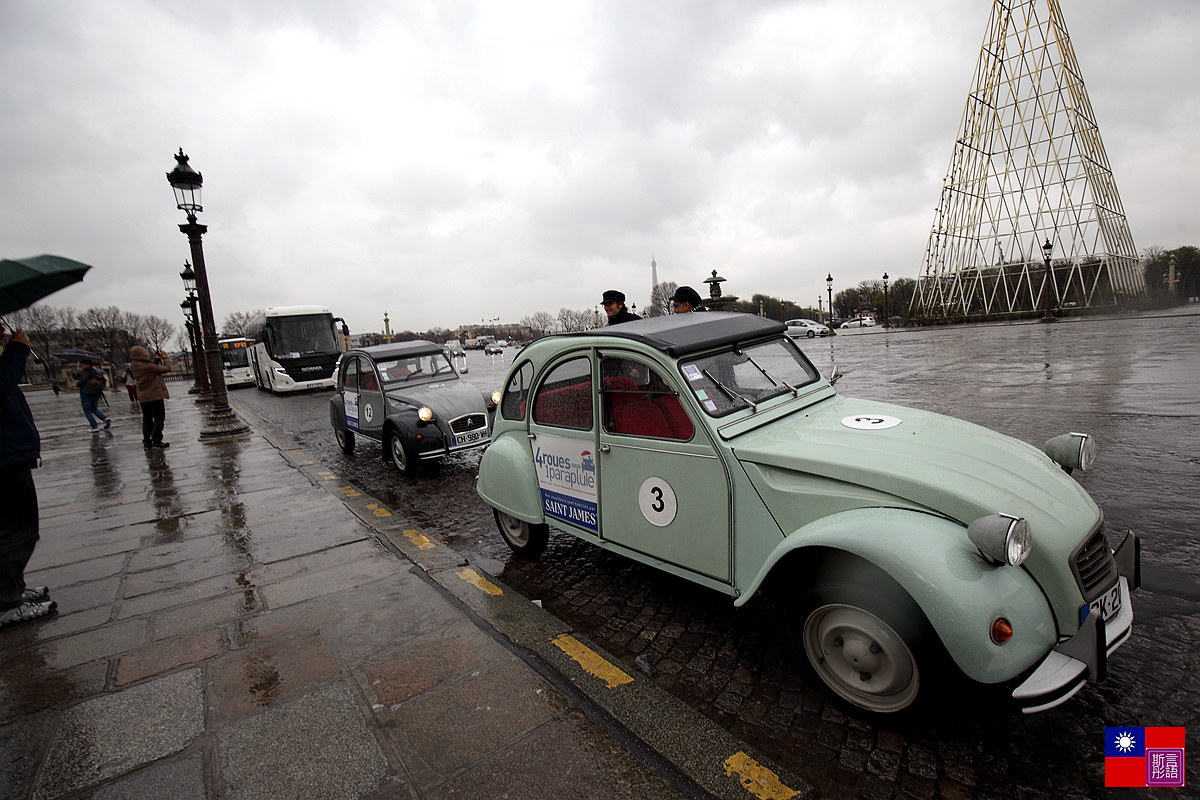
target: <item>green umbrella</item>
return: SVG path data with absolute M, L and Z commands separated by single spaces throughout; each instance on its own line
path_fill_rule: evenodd
M 27 258 L 0 260 L 0 315 L 26 308 L 58 290 L 82 280 L 90 266 L 70 259 L 52 255 L 42 255 Z

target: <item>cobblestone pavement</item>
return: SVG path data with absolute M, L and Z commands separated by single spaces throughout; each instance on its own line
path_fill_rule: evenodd
M 834 699 L 788 654 L 786 616 L 765 600 L 735 610 L 727 598 L 559 533 L 536 563 L 512 557 L 496 533 L 491 515 L 472 490 L 478 456 L 460 456 L 417 481 L 404 481 L 367 442 L 350 459 L 338 453 L 328 427 L 328 394 L 276 399 L 248 390 L 233 398 L 286 430 L 330 466 L 547 609 L 587 633 L 602 647 L 806 779 L 822 797 L 1023 798 L 1145 797 L 1146 791 L 1103 789 L 1103 740 L 1105 725 L 1185 725 L 1192 748 L 1199 752 L 1200 683 L 1193 666 L 1200 639 L 1200 529 L 1200 448 L 1193 430 L 1200 413 L 1200 352 L 1195 347 L 1199 316 L 1173 318 L 905 332 L 801 343 L 823 372 L 837 362 L 848 375 L 837 387 L 843 392 L 950 413 L 1035 443 L 1067 430 L 1089 430 L 1100 440 L 1101 458 L 1096 471 L 1079 478 L 1105 510 L 1109 532 L 1135 529 L 1144 539 L 1144 589 L 1136 593 L 1134 635 L 1112 659 L 1106 683 L 1087 687 L 1063 707 L 1024 717 L 977 693 L 956 697 L 956 707 L 921 716 L 869 719 Z M 473 353 L 469 378 L 482 389 L 499 388 L 504 368 Z M 1197 797 L 1195 790 L 1155 790 L 1154 797 Z

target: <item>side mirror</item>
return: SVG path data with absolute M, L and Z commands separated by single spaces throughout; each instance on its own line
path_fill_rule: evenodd
M 834 386 L 839 379 L 844 375 L 840 372 L 839 368 L 835 363 L 833 370 L 828 379 L 831 386 Z

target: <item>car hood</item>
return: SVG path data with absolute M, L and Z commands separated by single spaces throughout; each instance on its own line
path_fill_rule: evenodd
M 1025 517 L 1037 536 L 1058 532 L 1059 547 L 1069 548 L 1099 522 L 1100 510 L 1084 490 L 1041 451 L 1025 443 L 960 419 L 889 404 L 836 396 L 744 435 L 732 448 L 738 460 L 829 478 L 871 489 L 938 512 L 965 525 L 983 515 L 1001 512 Z
M 389 399 L 419 407 L 428 406 L 439 420 L 447 421 L 469 413 L 486 413 L 486 408 L 482 394 L 470 382 L 459 379 L 409 385 L 403 384 L 387 389 L 386 395 Z

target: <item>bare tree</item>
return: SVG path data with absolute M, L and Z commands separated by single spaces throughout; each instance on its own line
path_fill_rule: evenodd
M 263 312 L 263 309 L 253 309 L 247 312 L 231 312 L 225 319 L 221 327 L 221 338 L 233 338 L 245 336 L 246 329 L 249 323 L 254 317 Z
M 79 325 L 92 348 L 111 361 L 121 355 L 120 346 L 125 338 L 123 313 L 115 306 L 99 308 L 91 308 L 79 315 Z
M 166 319 L 154 315 L 150 315 L 144 318 L 148 337 L 153 352 L 157 352 L 163 345 L 167 343 L 176 330 L 175 326 Z
M 645 316 L 650 317 L 669 315 L 673 311 L 670 299 L 678 287 L 675 282 L 661 282 L 653 287 L 650 300 Z
M 555 329 L 557 319 L 547 312 L 539 311 L 532 315 L 526 317 L 521 320 L 520 324 L 529 330 L 531 335 L 535 338 L 539 338 L 546 335 Z
M 51 351 L 59 325 L 60 315 L 55 309 L 43 304 L 35 304 L 26 308 L 9 314 L 9 322 L 17 329 L 23 330 L 28 336 L 31 342 L 33 352 L 43 361 L 42 365 L 49 380 L 52 376 L 51 365 L 52 358 Z
M 122 320 L 124 331 L 124 353 L 119 357 L 114 353 L 114 362 L 129 361 L 128 351 L 132 346 L 145 343 L 149 332 L 149 318 L 132 312 L 124 312 Z
M 563 308 L 558 313 L 558 323 L 562 330 L 570 332 L 587 330 L 596 327 L 596 316 L 593 310 L 574 310 Z

